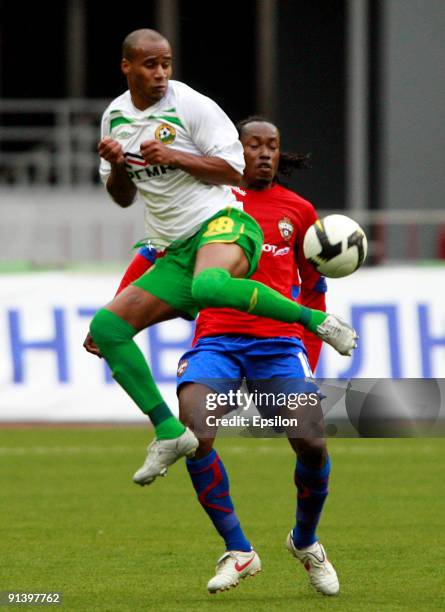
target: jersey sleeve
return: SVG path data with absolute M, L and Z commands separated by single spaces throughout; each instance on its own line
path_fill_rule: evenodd
M 245 166 L 243 148 L 239 140 L 237 131 L 233 123 L 221 108 L 211 99 L 194 91 L 194 96 L 184 100 L 184 114 L 190 135 L 197 148 L 207 157 L 217 157 L 223 159 L 238 172 L 242 174 Z
M 101 157 L 100 159 L 99 174 L 102 181 L 105 185 L 111 172 L 111 167 L 110 163 Z M 110 121 L 108 112 L 105 112 L 102 118 L 101 125 L 101 139 L 107 136 L 110 136 Z
M 303 250 L 303 241 L 306 231 L 317 220 L 317 215 L 313 206 L 309 205 L 305 211 L 300 227 L 300 231 L 296 245 L 295 252 L 300 281 L 300 291 L 298 301 L 304 306 L 325 312 L 326 310 L 326 294 L 327 288 L 326 279 L 318 273 L 310 262 L 305 258 Z M 309 361 L 312 371 L 315 372 L 319 357 L 322 345 L 322 341 L 309 330 L 304 329 L 303 341 L 307 349 Z

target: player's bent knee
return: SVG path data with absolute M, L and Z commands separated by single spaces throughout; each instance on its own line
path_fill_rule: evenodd
M 135 334 L 136 330 L 124 320 L 113 313 L 102 307 L 94 316 L 90 324 L 90 332 L 94 342 L 100 347 L 106 344 L 124 342 L 132 338 Z
M 298 458 L 305 466 L 310 467 L 319 468 L 324 464 L 328 456 L 326 443 L 324 439 L 320 438 L 302 438 L 298 440 L 298 450 L 297 452 Z
M 192 296 L 197 303 L 206 306 L 213 306 L 218 307 L 220 303 L 220 297 L 228 280 L 231 278 L 230 274 L 227 270 L 220 268 L 209 268 L 202 271 L 194 278 L 191 289 Z
M 104 339 L 106 339 L 107 333 L 107 327 L 104 320 L 103 313 L 104 309 L 101 309 L 96 313 L 91 321 L 90 326 L 90 332 L 94 341 L 97 345 L 99 343 Z

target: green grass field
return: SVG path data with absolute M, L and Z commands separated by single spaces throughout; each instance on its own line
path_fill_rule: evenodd
M 302 612 L 324 610 L 358 611 L 445 610 L 443 556 L 445 447 L 442 439 L 368 440 L 363 439 L 331 440 L 330 447 L 333 469 L 330 492 L 319 535 L 338 571 L 342 592 L 337 598 L 324 598 L 310 589 L 304 569 L 284 549 L 284 539 L 294 520 L 293 456 L 285 440 L 221 439 L 217 446 L 229 472 L 235 504 L 245 530 L 261 556 L 264 571 L 253 579 L 244 580 L 238 588 L 211 597 L 204 588 L 224 547 L 198 503 L 183 464 L 172 467 L 168 476 L 143 489 L 132 484 L 131 475 L 144 459 L 148 433 L 142 429 L 0 429 L 0 590 L 35 592 L 62 590 L 65 602 L 58 609 L 81 611 L 100 611 L 297 610 Z

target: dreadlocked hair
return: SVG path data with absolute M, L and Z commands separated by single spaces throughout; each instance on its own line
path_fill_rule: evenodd
M 279 173 L 287 177 L 291 176 L 293 170 L 298 169 L 310 169 L 311 167 L 310 161 L 311 154 L 299 154 L 287 152 L 280 152 L 280 156 L 278 170 Z
M 278 173 L 286 177 L 290 177 L 295 169 L 307 169 L 311 168 L 310 160 L 311 154 L 306 154 L 287 152 L 280 152 L 278 168 Z M 278 129 L 276 125 L 270 120 L 263 116 L 257 115 L 252 115 L 238 122 L 236 126 L 239 136 L 241 137 L 246 126 L 247 125 L 254 122 L 269 123 Z

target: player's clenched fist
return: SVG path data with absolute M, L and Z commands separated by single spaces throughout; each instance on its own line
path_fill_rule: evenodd
M 98 152 L 101 157 L 112 164 L 121 163 L 125 161 L 123 150 L 120 144 L 116 141 L 109 137 L 105 137 L 99 142 L 98 147 Z
M 165 164 L 168 165 L 173 163 L 174 153 L 172 150 L 157 140 L 148 140 L 141 143 L 140 150 L 141 154 L 145 161 L 151 165 Z

